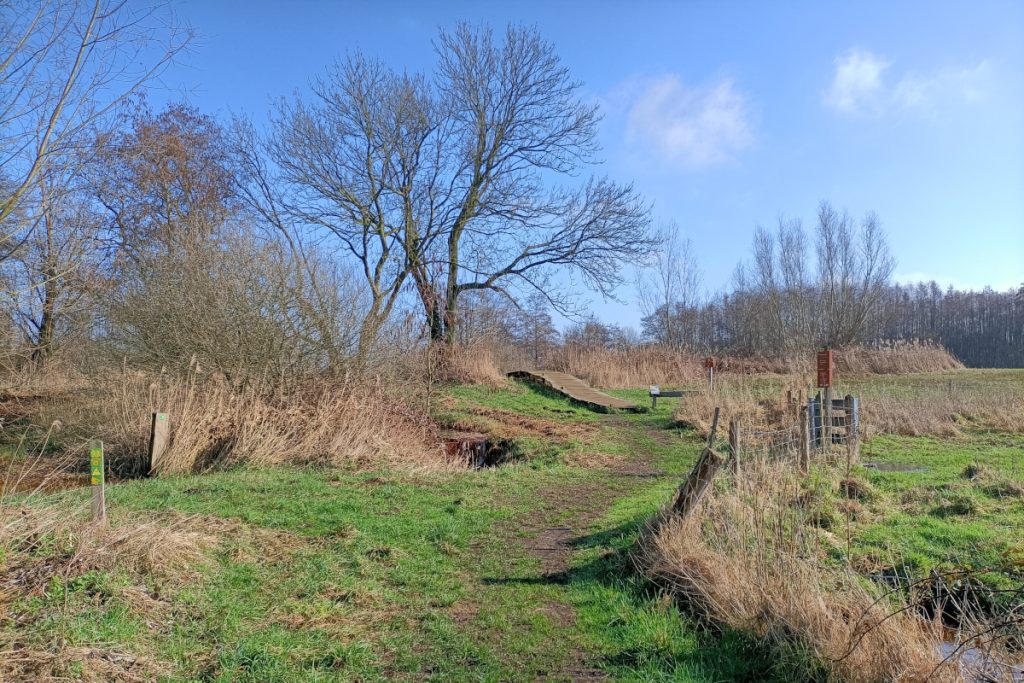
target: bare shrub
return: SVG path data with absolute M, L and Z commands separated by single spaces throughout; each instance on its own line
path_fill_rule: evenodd
M 828 536 L 812 527 L 810 514 L 800 503 L 805 497 L 791 467 L 756 461 L 748 465 L 736 487 L 721 487 L 706 497 L 697 513 L 686 520 L 666 519 L 643 539 L 636 556 L 637 565 L 647 576 L 685 602 L 707 620 L 761 637 L 786 659 L 785 669 L 812 675 L 814 667 L 821 666 L 842 680 L 854 682 L 960 680 L 955 666 L 940 666 L 941 628 L 910 613 L 897 596 L 886 595 L 851 571 L 824 563 Z

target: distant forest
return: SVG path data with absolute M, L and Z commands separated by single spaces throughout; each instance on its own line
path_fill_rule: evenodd
M 917 339 L 930 340 L 945 346 L 962 362 L 971 367 L 1024 367 L 1024 283 L 1015 291 L 997 292 L 987 288 L 980 292 L 947 289 L 944 293 L 935 282 L 925 284 L 893 286 L 884 301 L 879 323 L 873 332 L 876 339 Z
M 982 291 L 943 290 L 936 282 L 907 285 L 889 285 L 875 304 L 856 341 L 870 345 L 910 341 L 934 343 L 944 346 L 966 365 L 972 367 L 1024 367 L 1024 284 L 1016 290 L 1000 292 L 987 288 Z M 664 308 L 659 308 L 643 319 L 643 332 L 646 339 L 671 346 L 711 352 L 725 351 L 761 355 L 774 355 L 773 348 L 778 342 L 770 334 L 777 305 L 772 303 L 773 297 L 760 291 L 742 290 L 723 295 L 702 305 L 689 307 L 676 306 L 671 322 L 667 323 Z M 789 312 L 782 319 L 795 319 L 797 315 Z

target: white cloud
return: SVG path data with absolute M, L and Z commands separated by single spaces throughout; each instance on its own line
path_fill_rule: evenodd
M 884 96 L 883 73 L 891 64 L 865 50 L 853 49 L 835 59 L 835 72 L 831 86 L 822 94 L 825 104 L 839 111 L 852 112 L 869 110 L 876 111 L 881 107 Z
M 979 101 L 986 95 L 991 76 L 991 68 L 988 62 L 984 61 L 973 67 L 941 69 L 931 74 L 908 74 L 893 87 L 893 98 L 900 105 L 906 107 L 930 108 L 950 99 L 971 103 Z
M 669 162 L 691 167 L 711 166 L 727 161 L 750 144 L 753 138 L 746 99 L 728 79 L 709 86 L 691 87 L 685 86 L 677 75 L 668 74 L 636 84 L 628 114 L 626 133 L 627 142 L 642 145 Z
M 929 73 L 905 73 L 901 75 L 892 75 L 891 62 L 866 50 L 854 48 L 839 56 L 834 60 L 835 70 L 831 83 L 822 93 L 822 103 L 829 107 L 844 114 L 877 115 L 896 110 L 911 110 L 930 113 L 954 103 L 972 103 L 983 99 L 989 91 L 992 76 L 990 64 L 985 61 L 969 67 L 951 67 L 939 69 Z

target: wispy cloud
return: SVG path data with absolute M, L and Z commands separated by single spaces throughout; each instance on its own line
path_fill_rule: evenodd
M 883 73 L 891 64 L 865 50 L 854 49 L 835 59 L 835 72 L 831 85 L 823 94 L 823 100 L 826 105 L 839 111 L 850 112 L 871 110 L 876 111 L 881 107 L 885 94 L 885 88 L 883 84 Z
M 894 74 L 893 62 L 864 49 L 854 48 L 838 56 L 834 62 L 835 69 L 831 83 L 822 93 L 822 101 L 825 106 L 845 114 L 878 115 L 895 110 L 912 110 L 930 112 L 952 103 L 973 103 L 985 97 L 990 87 L 991 75 L 990 63 L 983 61 L 973 66 L 943 68 L 927 73 L 912 73 Z
M 628 143 L 642 146 L 665 161 L 688 167 L 704 167 L 719 164 L 729 160 L 751 143 L 753 136 L 746 99 L 728 79 L 704 86 L 686 86 L 676 74 L 668 74 L 633 84 L 627 120 L 626 137 Z

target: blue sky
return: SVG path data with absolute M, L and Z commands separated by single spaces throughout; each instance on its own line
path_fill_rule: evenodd
M 736 261 L 746 257 L 756 224 L 773 225 L 780 214 L 812 223 L 817 204 L 824 199 L 857 215 L 874 209 L 888 233 L 900 280 L 932 279 L 961 287 L 1006 289 L 1024 282 L 1024 2 L 811 3 L 807 2 L 445 2 L 230 2 L 175 0 L 170 4 L 178 20 L 189 23 L 199 35 L 193 49 L 163 76 L 162 87 L 150 100 L 183 99 L 216 116 L 243 111 L 261 122 L 272 98 L 301 89 L 335 59 L 356 48 L 409 71 L 431 70 L 436 30 L 463 19 L 503 27 L 509 20 L 537 26 L 602 110 L 603 172 L 620 181 L 631 181 L 653 203 L 657 221 L 674 220 L 694 243 L 709 291 L 727 287 Z M 640 315 L 628 286 L 619 293 L 625 304 L 594 302 L 600 317 L 636 326 Z

